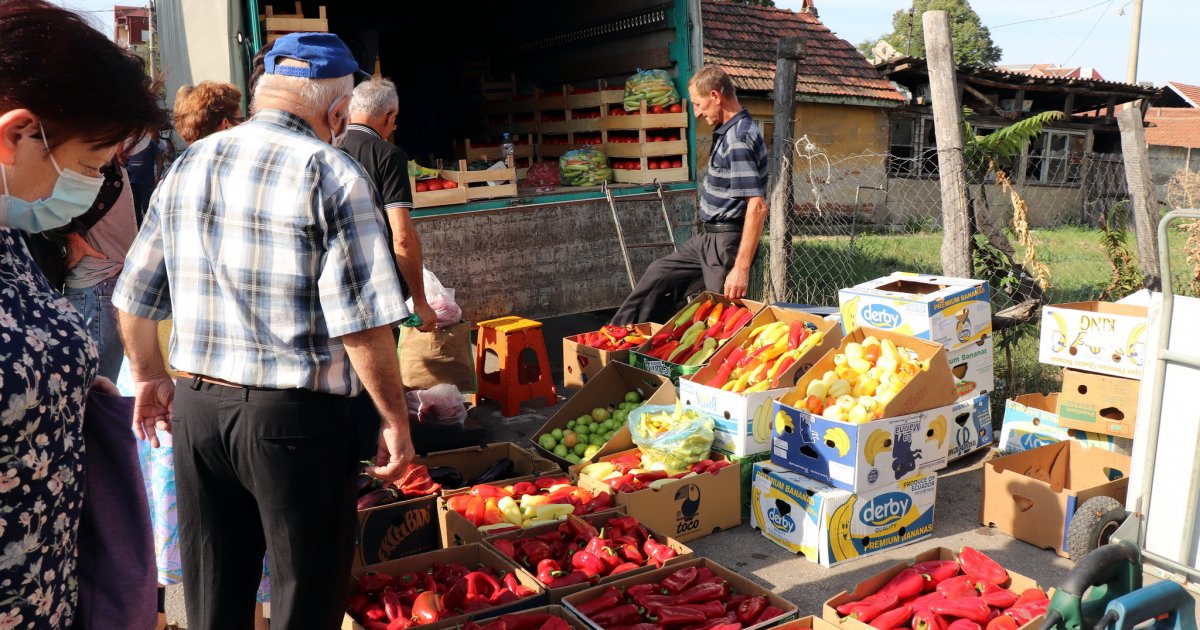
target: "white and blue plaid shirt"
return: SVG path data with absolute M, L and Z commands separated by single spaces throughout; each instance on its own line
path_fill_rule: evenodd
M 311 127 L 297 116 L 278 110 L 264 110 L 244 124 L 200 140 L 178 158 L 154 193 L 143 225 L 130 252 L 111 301 L 118 309 L 154 321 L 174 317 L 168 362 L 176 369 L 254 387 L 281 389 L 298 388 L 341 395 L 355 395 L 361 388 L 339 336 L 401 321 L 408 315 L 386 233 L 369 178 L 352 158 L 318 138 Z

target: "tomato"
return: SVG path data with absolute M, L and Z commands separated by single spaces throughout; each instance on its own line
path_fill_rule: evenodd
M 649 113 L 654 114 L 660 114 L 664 113 L 664 108 L 660 105 L 655 105 L 649 108 Z
M 660 167 L 660 162 L 653 160 L 648 160 L 647 165 L 649 170 L 658 170 Z
M 453 181 L 447 180 L 442 181 L 442 189 L 445 190 L 457 188 L 457 183 Z
M 679 103 L 670 105 L 668 109 L 669 113 L 682 113 L 682 105 Z
M 864 359 L 873 365 L 877 362 L 881 353 L 881 347 L 877 344 L 864 347 L 863 358 Z
M 657 136 L 653 136 L 650 140 L 652 142 L 664 142 L 666 139 L 662 136 L 661 136 L 655 135 Z
M 428 183 L 424 182 L 417 182 L 415 189 L 416 192 L 425 192 L 429 190 Z
M 672 160 L 671 163 L 671 168 L 682 168 L 683 166 L 683 162 L 680 158 L 676 160 Z
M 824 406 L 819 398 L 813 395 L 807 397 L 805 404 L 805 409 L 811 413 L 820 415 L 823 412 Z

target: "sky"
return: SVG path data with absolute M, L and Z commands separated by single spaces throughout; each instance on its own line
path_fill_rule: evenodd
M 991 32 L 993 40 L 1003 51 L 1002 64 L 1052 63 L 1095 67 L 1106 80 L 1125 81 L 1132 19 L 1133 0 L 974 0 L 971 4 Z M 1200 35 L 1200 0 L 1144 0 L 1137 80 L 1161 85 L 1168 80 L 1200 86 L 1200 64 L 1190 52 L 1195 50 L 1194 40 Z M 910 0 L 815 0 L 821 21 L 842 38 L 856 45 L 865 39 L 875 39 L 891 30 L 891 15 L 910 6 Z M 111 35 L 113 0 L 52 0 L 66 7 L 89 12 L 103 31 Z M 802 0 L 775 0 L 778 7 L 799 10 Z M 124 4 L 137 5 L 137 0 L 132 0 Z

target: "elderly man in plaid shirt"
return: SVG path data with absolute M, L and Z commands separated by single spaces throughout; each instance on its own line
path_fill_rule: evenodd
M 346 130 L 348 105 L 357 65 L 347 47 L 333 35 L 303 32 L 276 41 L 254 93 L 254 118 L 194 144 L 177 160 L 157 190 L 114 295 L 135 381 L 135 434 L 158 446 L 157 430 L 173 433 L 182 565 L 190 629 L 250 628 L 264 549 L 268 552 L 272 576 L 272 624 L 285 628 L 335 628 L 341 621 L 356 534 L 356 443 L 349 411 L 350 397 L 366 386 L 383 418 L 372 474 L 386 481 L 400 477 L 414 456 L 391 326 L 408 316 L 375 192 L 360 165 L 330 144 Z M 174 382 L 167 376 L 156 338 L 156 321 L 174 315 L 169 364 L 186 375 Z
M 767 212 L 765 200 L 768 156 L 762 132 L 739 103 L 731 78 L 717 66 L 704 66 L 693 75 L 688 88 L 695 116 L 703 119 L 714 128 L 708 168 L 699 190 L 701 231 L 675 252 L 652 263 L 614 316 L 613 323 L 618 325 L 647 322 L 662 322 L 677 310 L 687 296 L 702 289 L 723 294 L 730 299 L 744 298 L 748 289 L 750 268 L 757 250 Z

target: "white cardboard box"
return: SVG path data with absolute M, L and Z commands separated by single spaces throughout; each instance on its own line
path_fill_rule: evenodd
M 991 336 L 946 352 L 955 384 L 955 391 L 959 401 L 971 400 L 982 394 L 990 393 L 994 388 L 994 358 L 993 341 Z
M 933 528 L 937 475 L 932 473 L 856 494 L 827 485 L 768 462 L 754 464 L 751 504 L 751 524 L 767 538 L 794 553 L 802 553 L 807 559 L 827 567 L 931 537 Z
M 897 272 L 889 276 L 872 280 L 838 292 L 844 332 L 860 326 L 867 326 L 929 340 L 952 349 L 992 336 L 991 311 L 989 286 L 986 281 Z
M 1044 306 L 1040 328 L 1039 360 L 1043 363 L 1127 378 L 1140 379 L 1146 357 L 1147 333 L 1147 311 L 1145 307 L 1126 304 L 1093 301 Z

